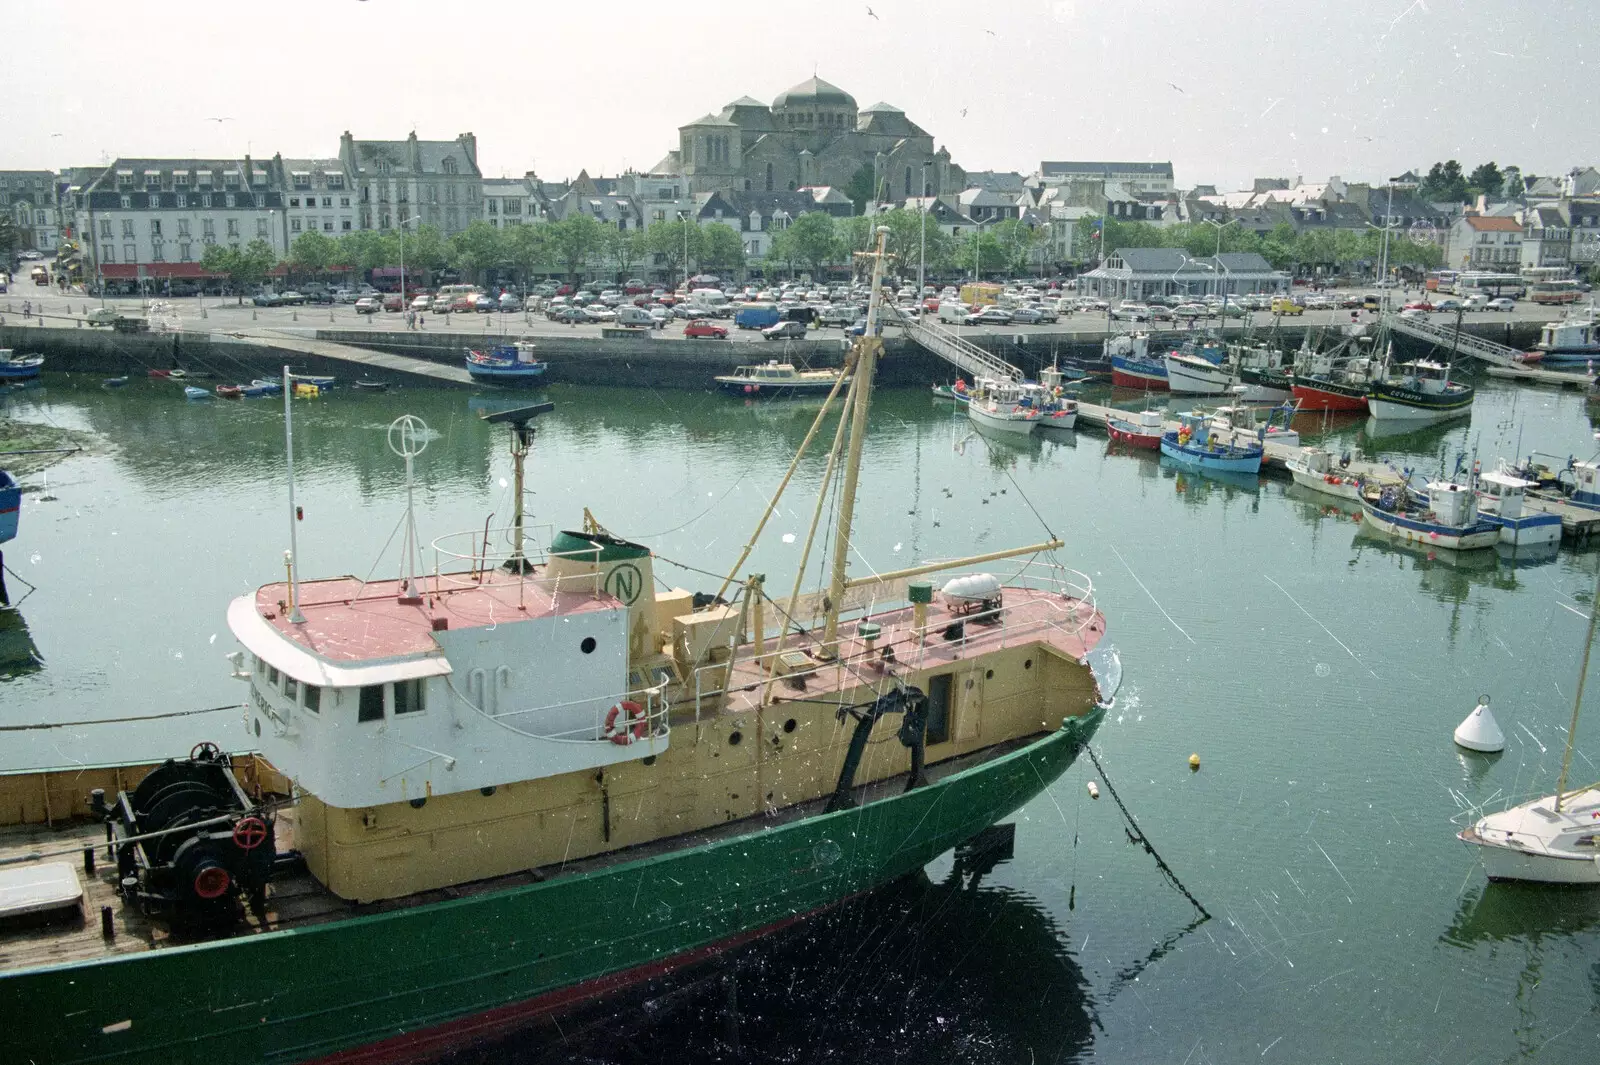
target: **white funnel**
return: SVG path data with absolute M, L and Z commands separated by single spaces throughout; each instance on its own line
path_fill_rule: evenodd
M 1490 696 L 1483 695 L 1474 709 L 1453 732 L 1455 744 L 1469 750 L 1486 753 L 1494 753 L 1502 751 L 1505 745 L 1505 738 L 1490 709 Z

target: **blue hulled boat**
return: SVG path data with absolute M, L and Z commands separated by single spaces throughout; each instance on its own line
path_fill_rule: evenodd
M 1143 333 L 1131 333 L 1109 338 L 1104 342 L 1103 352 L 1112 369 L 1112 382 L 1114 386 L 1152 390 L 1166 390 L 1170 386 L 1163 358 L 1150 356 L 1148 350 L 1148 336 Z
M 21 491 L 20 486 L 14 476 L 8 470 L 0 469 L 0 544 L 10 541 L 17 535 L 20 515 Z
M 1491 547 L 1501 539 L 1501 525 L 1479 516 L 1475 483 L 1461 484 L 1449 481 L 1428 482 L 1425 499 L 1403 486 L 1368 486 L 1363 490 L 1362 505 L 1364 519 L 1368 524 L 1401 540 L 1433 548 L 1468 550 Z
M 486 353 L 470 349 L 465 354 L 466 369 L 473 380 L 482 383 L 524 387 L 539 383 L 547 368 L 547 363 L 535 359 L 533 343 L 519 340 L 513 344 L 498 345 Z
M 1258 474 L 1264 453 L 1262 443 L 1235 439 L 1213 431 L 1213 416 L 1198 412 L 1179 414 L 1179 428 L 1162 434 L 1160 452 L 1175 461 L 1204 470 L 1250 474 Z
M 32 355 L 14 356 L 10 349 L 0 349 L 0 382 L 24 381 L 38 378 L 44 359 L 42 355 Z

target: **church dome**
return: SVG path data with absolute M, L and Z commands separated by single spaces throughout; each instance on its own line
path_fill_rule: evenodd
M 779 94 L 774 99 L 772 105 L 774 110 L 799 107 L 842 107 L 854 110 L 857 106 L 854 98 L 841 89 L 814 76 L 809 79 Z

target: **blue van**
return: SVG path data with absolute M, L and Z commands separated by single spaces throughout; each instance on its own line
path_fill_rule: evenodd
M 734 321 L 737 328 L 760 330 L 776 324 L 780 321 L 780 312 L 773 303 L 750 303 L 741 306 L 735 315 Z

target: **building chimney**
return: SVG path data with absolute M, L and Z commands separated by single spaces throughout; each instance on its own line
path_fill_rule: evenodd
M 471 131 L 458 136 L 458 141 L 461 145 L 466 156 L 474 169 L 478 168 L 475 136 Z

